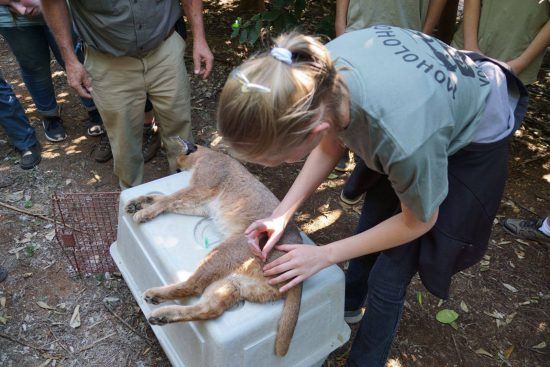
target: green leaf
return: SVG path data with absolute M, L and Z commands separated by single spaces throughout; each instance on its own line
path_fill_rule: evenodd
M 240 29 L 236 28 L 238 29 L 233 29 L 232 33 L 231 31 L 231 36 L 229 37 L 234 38 L 236 38 L 239 34 Z
M 232 29 L 234 30 L 238 30 L 241 26 L 241 19 L 242 21 L 241 17 L 238 17 L 231 26 Z
M 459 316 L 454 310 L 448 309 L 443 309 L 437 313 L 436 318 L 438 321 L 444 324 L 450 324 L 457 320 Z
M 422 296 L 422 292 L 418 291 L 417 292 L 416 294 L 417 298 L 417 302 L 420 303 L 418 304 L 422 306 L 423 301 Z
M 28 257 L 31 257 L 35 254 L 36 248 L 34 245 L 30 244 L 25 247 L 25 251 Z
M 33 204 L 30 200 L 26 200 L 24 203 L 24 208 L 28 208 L 27 209 L 32 207 L 33 205 Z
M 240 35 L 239 42 L 242 44 L 246 43 L 248 39 L 248 29 L 242 29 Z
M 337 174 L 331 173 L 330 173 L 327 178 L 331 180 L 335 179 L 339 177 Z
M 105 275 L 102 273 L 97 274 L 95 276 L 96 280 L 100 282 L 104 280 L 105 279 Z

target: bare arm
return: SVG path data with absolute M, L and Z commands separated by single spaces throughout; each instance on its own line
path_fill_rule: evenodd
M 263 267 L 265 276 L 278 276 L 270 280 L 269 284 L 277 284 L 281 282 L 290 280 L 289 283 L 280 288 L 281 293 L 308 278 L 325 267 L 364 255 L 389 249 L 412 241 L 426 233 L 433 227 L 438 217 L 438 209 L 426 223 L 418 220 L 406 206 L 402 204 L 402 212 L 393 216 L 368 230 L 353 236 L 323 246 L 281 245 L 276 248 L 288 252 L 286 254 Z
M 42 0 L 42 10 L 46 21 L 55 38 L 65 64 L 68 83 L 71 87 L 75 89 L 80 96 L 88 98 L 92 98 L 90 93 L 92 89 L 91 80 L 84 67 L 79 61 L 73 47 L 73 41 L 71 31 L 70 19 L 67 5 L 65 0 Z
M 478 31 L 480 14 L 481 6 L 480 0 L 464 0 L 464 18 L 463 22 L 464 36 L 464 49 L 480 53 L 478 42 Z
M 209 75 L 212 69 L 214 59 L 206 41 L 202 13 L 203 11 L 202 0 L 186 0 L 182 1 L 182 9 L 191 25 L 191 29 L 193 34 L 193 49 L 194 69 L 194 73 L 198 75 L 202 75 L 203 79 L 206 79 Z M 204 68 L 202 67 L 202 63 L 204 63 Z
M 425 21 L 422 28 L 422 32 L 429 35 L 433 34 L 434 28 L 438 25 L 442 12 L 445 7 L 447 0 L 430 0 Z
M 515 59 L 511 60 L 507 62 L 512 69 L 516 74 L 519 74 L 533 62 L 541 53 L 545 52 L 546 48 L 550 46 L 550 21 L 547 21 L 546 23 L 537 34 L 536 36 L 529 45 L 523 52 L 520 56 Z
M 349 4 L 349 0 L 336 0 L 336 8 L 335 25 L 335 29 L 336 37 L 342 35 L 345 31 L 347 24 L 347 16 Z
M 324 137 L 318 146 L 311 152 L 298 176 L 282 201 L 274 211 L 274 216 L 284 216 L 287 223 L 291 219 L 294 213 L 302 204 L 319 186 L 323 182 L 334 167 L 343 153 L 343 147 L 339 140 L 331 134 Z

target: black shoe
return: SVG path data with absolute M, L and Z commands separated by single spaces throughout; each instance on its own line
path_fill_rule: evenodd
M 95 161 L 100 163 L 104 163 L 109 161 L 113 157 L 111 148 L 109 140 L 107 134 L 103 134 L 100 139 L 99 143 L 94 147 L 92 151 Z
M 154 158 L 158 150 L 160 149 L 161 143 L 160 137 L 158 131 L 158 127 L 155 123 L 150 125 L 145 125 L 144 128 L 142 144 L 142 151 L 144 162 L 147 162 Z
M 48 140 L 54 142 L 58 142 L 64 140 L 66 136 L 65 130 L 63 126 L 63 122 L 61 118 L 57 116 L 43 118 L 42 123 L 44 128 L 45 136 Z
M 23 169 L 30 169 L 36 166 L 40 163 L 41 159 L 41 145 L 37 142 L 36 144 L 29 148 L 22 151 L 21 152 L 20 167 Z
M 102 119 L 99 113 L 96 108 L 96 110 L 87 111 L 89 116 L 86 122 L 86 132 L 88 136 L 99 136 L 105 133 L 105 129 L 104 128 Z

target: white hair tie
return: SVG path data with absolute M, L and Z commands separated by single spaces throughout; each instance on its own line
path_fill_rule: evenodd
M 272 47 L 270 54 L 276 59 L 289 65 L 292 64 L 292 55 L 291 51 L 285 48 L 278 47 L 274 47 L 273 49 Z
M 245 75 L 240 71 L 237 71 L 233 73 L 233 77 L 237 79 L 241 84 L 241 92 L 244 93 L 248 93 L 252 91 L 262 93 L 270 93 L 271 89 L 265 86 L 259 84 L 253 83 L 251 83 Z

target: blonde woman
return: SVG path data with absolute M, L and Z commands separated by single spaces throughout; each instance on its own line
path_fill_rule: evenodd
M 402 312 L 406 290 L 412 276 L 418 271 L 426 288 L 438 297 L 447 298 L 452 275 L 476 263 L 486 251 L 492 223 L 502 195 L 507 169 L 507 139 L 518 126 L 526 107 L 525 88 L 505 66 L 476 54 L 469 57 L 418 31 L 379 25 L 368 29 L 347 33 L 324 46 L 314 38 L 294 33 L 277 37 L 274 49 L 249 60 L 232 72 L 221 94 L 218 112 L 219 131 L 236 156 L 244 160 L 270 166 L 307 159 L 294 184 L 271 216 L 252 223 L 246 231 L 252 250 L 264 260 L 277 241 L 296 210 L 317 188 L 336 164 L 345 145 L 361 157 L 370 168 L 380 173 L 381 177 L 373 188 L 368 190 L 360 220 L 367 224 L 364 232 L 319 247 L 288 244 L 278 246 L 287 254 L 265 266 L 264 271 L 272 284 L 291 280 L 279 290 L 283 292 L 329 265 L 350 260 L 350 268 L 346 275 L 346 312 L 356 311 L 368 281 L 367 307 L 348 360 L 348 366 L 381 366 L 385 364 Z M 361 256 L 380 251 L 370 274 L 361 272 Z M 264 232 L 270 237 L 260 250 L 257 237 Z

